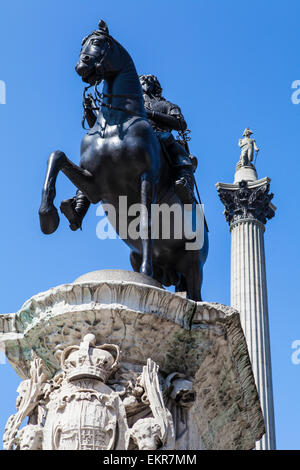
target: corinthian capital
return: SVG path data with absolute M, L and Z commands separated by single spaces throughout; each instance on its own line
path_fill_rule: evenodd
M 262 184 L 250 185 L 245 181 L 241 181 L 236 185 L 232 185 L 218 184 L 218 193 L 221 200 L 225 207 L 224 215 L 227 221 L 231 224 L 237 221 L 245 219 L 254 219 L 264 224 L 275 215 L 275 207 L 270 203 L 274 195 L 269 192 L 269 181 L 267 180 L 263 180 Z

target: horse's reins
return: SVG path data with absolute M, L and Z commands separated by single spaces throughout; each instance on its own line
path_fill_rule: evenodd
M 95 106 L 89 109 L 97 111 L 102 107 L 105 107 L 111 110 L 115 110 L 124 112 L 128 114 L 140 117 L 146 117 L 141 114 L 134 111 L 119 107 L 113 105 L 109 103 L 104 103 L 103 100 L 105 98 L 132 98 L 137 99 L 141 97 L 140 95 L 136 94 L 106 94 L 102 92 L 100 94 L 97 88 L 100 82 L 96 82 L 94 86 L 94 96 L 92 99 L 95 105 Z M 89 86 L 84 88 L 83 95 L 83 100 L 84 114 L 82 122 L 82 127 L 87 130 L 84 125 L 86 118 L 86 111 L 85 104 L 86 94 L 87 90 L 94 85 Z
M 96 106 L 89 109 L 99 111 L 100 107 L 107 107 L 108 109 L 120 111 L 133 115 L 140 117 L 145 117 L 139 113 L 122 108 L 114 106 L 108 103 L 104 103 L 103 100 L 105 98 L 138 98 L 141 96 L 137 94 L 111 94 L 99 93 L 97 86 L 101 83 L 97 81 L 94 86 L 94 92 L 95 96 L 91 98 Z M 180 121 L 181 130 L 179 134 L 183 141 L 186 151 L 190 154 L 188 143 L 190 138 L 187 134 L 191 131 L 184 131 Z M 83 95 L 83 100 L 84 114 L 82 122 L 82 127 L 87 130 L 84 125 L 86 118 L 86 113 L 85 102 L 86 94 L 87 90 L 94 85 L 89 86 L 84 88 Z M 196 180 L 194 174 L 193 175 L 194 182 L 198 198 L 198 203 L 202 205 L 200 196 Z M 165 148 L 165 157 L 171 167 L 172 165 L 170 161 L 167 157 L 168 154 Z M 208 228 L 205 216 L 204 221 L 207 230 L 208 232 Z

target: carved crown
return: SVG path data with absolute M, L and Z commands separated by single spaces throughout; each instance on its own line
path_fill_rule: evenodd
M 120 351 L 118 345 L 105 344 L 96 347 L 96 337 L 92 334 L 87 334 L 79 345 L 73 345 L 66 348 L 61 355 L 61 366 L 66 375 L 67 380 L 70 381 L 85 378 L 90 378 L 99 380 L 106 383 L 110 376 L 115 372 L 118 367 L 119 357 Z

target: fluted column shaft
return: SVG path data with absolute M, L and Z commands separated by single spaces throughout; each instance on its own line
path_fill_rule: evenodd
M 273 399 L 269 329 L 266 274 L 264 240 L 265 227 L 262 223 L 254 219 L 242 219 L 231 224 L 231 305 L 240 311 L 242 325 L 247 342 L 257 387 L 265 420 L 266 434 L 257 444 L 257 449 L 276 449 Z
M 270 178 L 265 178 L 252 181 L 238 180 L 236 172 L 235 184 L 217 183 L 218 192 L 221 200 L 225 207 L 224 215 L 230 226 L 231 236 L 231 305 L 239 311 L 242 325 L 244 331 L 265 421 L 266 434 L 257 444 L 256 448 L 264 450 L 275 449 L 275 433 L 271 362 L 269 326 L 264 240 L 264 234 L 266 221 L 274 217 L 276 208 L 271 202 L 273 194 L 269 192 Z

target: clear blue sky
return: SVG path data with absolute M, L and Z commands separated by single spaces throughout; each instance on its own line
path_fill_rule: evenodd
M 245 127 L 251 127 L 261 150 L 257 164 L 259 177 L 269 176 L 277 210 L 276 218 L 268 222 L 265 234 L 277 443 L 279 449 L 300 449 L 299 422 L 300 365 L 291 364 L 292 342 L 300 338 L 299 317 L 299 139 L 300 105 L 291 104 L 292 82 L 300 78 L 299 44 L 300 40 L 299 18 L 300 6 L 299 0 L 264 2 L 257 0 L 246 2 L 235 0 L 156 0 L 147 3 L 136 0 L 93 1 L 65 0 L 13 0 L 2 4 L 0 18 L 0 77 L 7 85 L 7 105 L 0 105 L 1 206 L 0 213 L 1 292 L 0 313 L 16 312 L 29 297 L 54 286 L 72 281 L 81 274 L 98 269 L 113 268 L 130 269 L 128 248 L 119 240 L 98 240 L 96 236 L 96 205 L 90 209 L 82 232 L 72 233 L 64 219 L 55 235 L 45 236 L 40 232 L 37 214 L 48 155 L 55 149 L 62 149 L 75 162 L 79 161 L 80 142 L 85 132 L 81 129 L 82 106 L 82 84 L 74 69 L 79 54 L 82 37 L 94 29 L 102 17 L 108 24 L 111 32 L 131 53 L 139 73 L 152 73 L 158 75 L 168 99 L 180 105 L 192 132 L 191 150 L 199 159 L 197 178 L 210 230 L 210 250 L 204 273 L 203 295 L 205 300 L 230 304 L 230 235 L 215 187 L 216 181 L 232 182 L 235 165 L 239 157 L 237 141 Z M 9 415 L 15 412 L 16 390 L 19 380 L 11 366 L 0 364 L 0 435 Z M 57 186 L 57 203 L 74 194 L 75 188 L 60 174 Z

